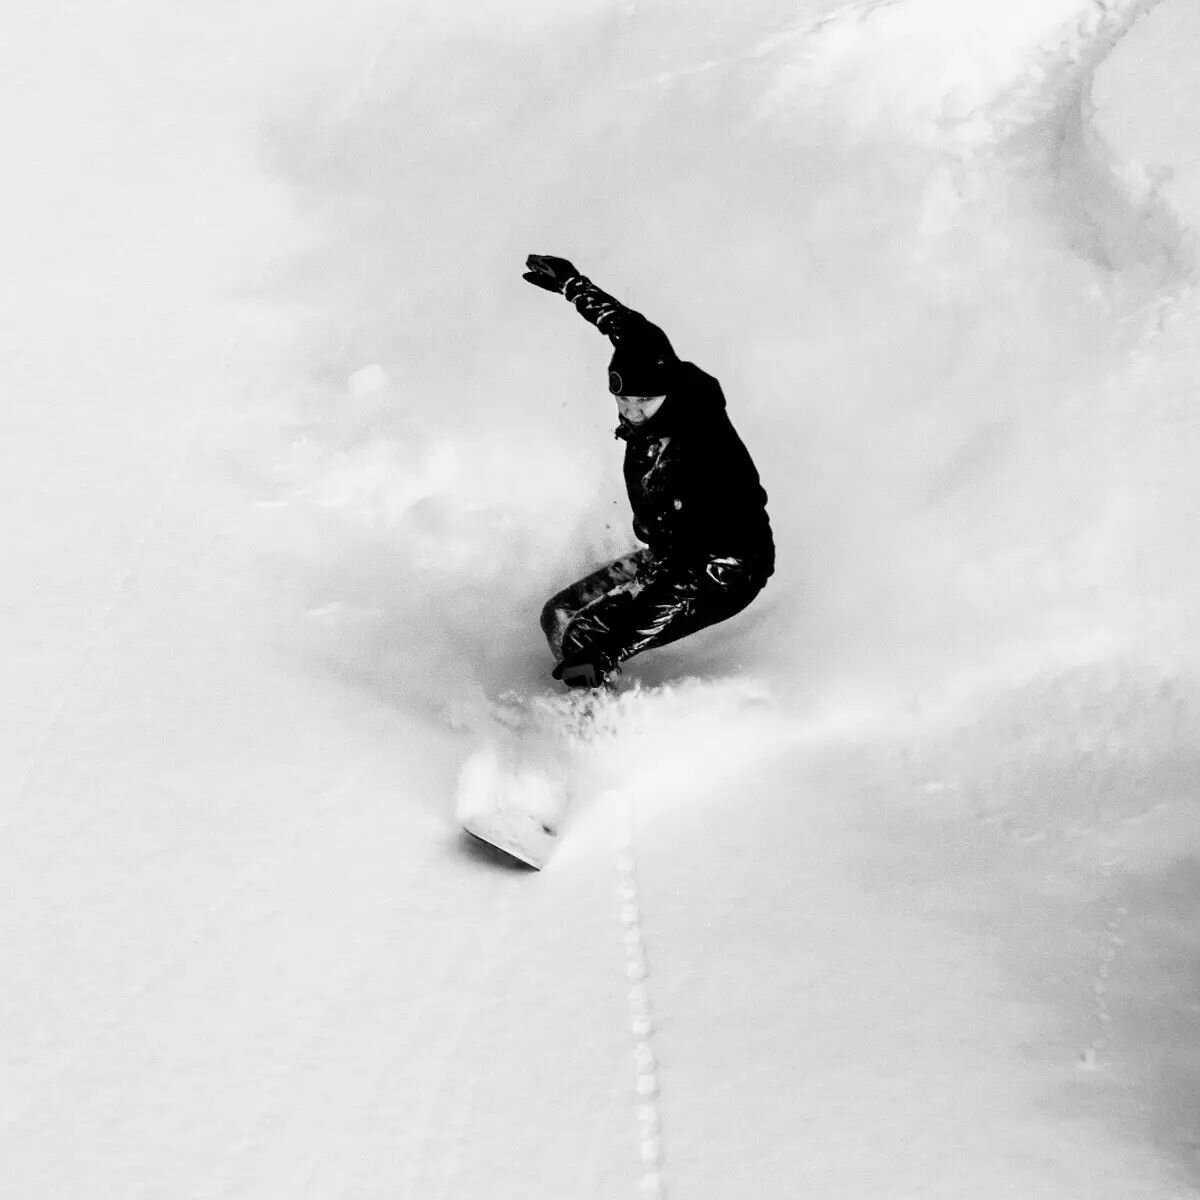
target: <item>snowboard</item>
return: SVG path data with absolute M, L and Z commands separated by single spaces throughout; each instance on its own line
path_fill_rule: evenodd
M 469 754 L 458 775 L 456 814 L 464 833 L 539 871 L 548 863 L 557 846 L 581 765 L 577 756 L 594 731 L 598 700 L 595 695 L 571 694 L 512 701 L 498 709 L 479 746 Z
M 460 822 L 465 832 L 535 869 L 543 868 L 554 852 L 568 802 L 567 779 L 551 765 L 516 761 L 495 746 L 486 746 L 472 753 L 461 768 L 458 785 Z

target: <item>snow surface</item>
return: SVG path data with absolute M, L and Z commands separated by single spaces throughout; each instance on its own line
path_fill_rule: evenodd
M 931 0 L 408 4 L 363 0 L 188 4 L 133 1 L 10 13 L 0 111 L 5 139 L 4 570 L 0 745 L 0 1155 L 5 1193 L 24 1200 L 226 1198 L 1003 1197 L 1180 1198 L 1200 1184 L 1197 450 L 1198 17 L 1189 0 Z M 542 874 L 515 870 L 465 843 L 452 823 L 454 782 L 491 700 L 544 687 L 547 664 L 535 619 L 543 597 L 629 541 L 600 339 L 564 306 L 519 280 L 528 251 L 560 253 L 667 327 L 680 351 L 720 377 L 771 495 L 781 568 L 760 601 L 732 622 L 645 659 L 595 753 L 558 855 Z

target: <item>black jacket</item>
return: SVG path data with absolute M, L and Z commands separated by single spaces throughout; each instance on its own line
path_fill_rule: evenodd
M 690 362 L 675 362 L 663 406 L 646 422 L 636 426 L 622 420 L 615 435 L 625 441 L 624 477 L 633 513 L 634 533 L 659 556 L 689 560 L 725 555 L 756 560 L 769 572 L 774 564 L 774 545 L 766 507 L 767 498 L 753 461 L 727 415 L 725 398 L 718 381 Z M 599 289 L 582 275 L 568 281 L 565 293 L 577 310 L 622 350 L 642 339 L 655 349 L 667 342 L 661 330 Z

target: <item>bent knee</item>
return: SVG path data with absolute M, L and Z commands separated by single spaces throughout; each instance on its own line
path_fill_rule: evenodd
M 558 597 L 554 596 L 545 603 L 540 613 L 540 625 L 544 634 L 549 637 L 551 632 L 561 618 L 562 610 L 558 603 Z
M 540 625 L 552 653 L 556 659 L 561 659 L 563 652 L 563 639 L 571 620 L 572 613 L 559 602 L 560 598 L 556 596 L 546 603 L 541 611 Z

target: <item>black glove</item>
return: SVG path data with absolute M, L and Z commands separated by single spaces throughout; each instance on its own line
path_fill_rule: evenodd
M 548 255 L 530 254 L 526 260 L 527 272 L 522 276 L 526 281 L 546 290 L 561 294 L 567 281 L 579 273 L 573 264 L 565 259 Z

